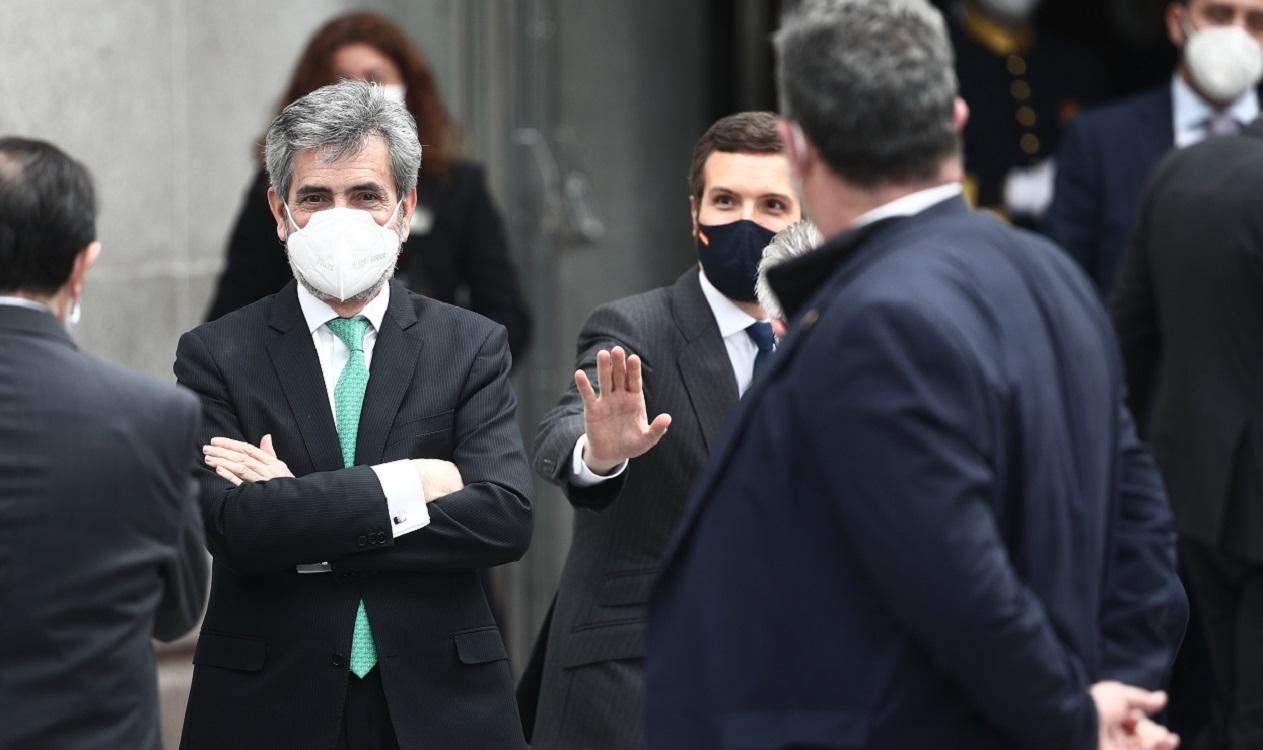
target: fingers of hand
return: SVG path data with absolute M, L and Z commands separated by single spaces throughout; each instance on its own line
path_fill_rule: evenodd
M 263 436 L 260 443 L 260 449 L 271 458 L 276 459 L 278 457 L 273 444 L 271 433 Z
M 612 357 L 611 378 L 612 386 L 615 391 L 622 391 L 626 389 L 627 385 L 627 356 L 625 350 L 619 346 L 615 346 L 612 351 Z
M 583 401 L 585 409 L 588 409 L 595 405 L 597 397 L 594 391 L 586 373 L 582 370 L 576 370 L 574 377 L 575 383 L 578 390 Z
M 629 392 L 638 394 L 642 392 L 643 388 L 642 371 L 641 361 L 638 355 L 631 355 L 627 360 L 627 378 L 626 387 Z
M 597 356 L 597 375 L 599 391 L 599 395 L 603 397 L 611 391 L 612 383 L 612 355 L 606 350 L 600 350 Z
M 235 485 L 239 485 L 242 484 L 243 480 L 222 466 L 215 467 L 216 474 Z
M 262 454 L 262 459 L 253 454 L 210 445 L 203 448 L 205 464 L 217 468 L 223 465 L 238 476 L 250 481 L 256 481 L 283 476 L 292 476 L 285 464 L 274 457 Z

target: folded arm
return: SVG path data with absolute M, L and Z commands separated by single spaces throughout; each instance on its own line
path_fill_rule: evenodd
M 200 461 L 196 474 L 208 548 L 219 563 L 239 572 L 292 570 L 296 565 L 334 559 L 389 543 L 392 534 L 386 499 L 377 475 L 367 466 L 234 485 Z M 195 330 L 180 337 L 174 371 L 179 382 L 200 396 L 203 416 L 201 444 L 209 444 L 215 436 L 248 442 L 232 406 L 224 380 L 207 347 Z
M 532 527 L 531 480 L 516 418 L 516 401 L 509 378 L 511 363 L 505 330 L 497 326 L 483 343 L 466 376 L 466 385 L 453 419 L 454 447 L 451 461 L 458 468 L 465 487 L 428 502 L 430 521 L 426 527 L 361 554 L 328 557 L 336 571 L 415 571 L 419 572 L 477 570 L 519 560 L 529 545 Z

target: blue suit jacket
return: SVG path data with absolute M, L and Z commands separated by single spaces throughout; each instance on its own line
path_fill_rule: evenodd
M 1147 179 L 1161 157 L 1174 146 L 1173 106 L 1169 82 L 1158 87 L 1086 112 L 1073 120 L 1064 132 L 1057 158 L 1057 177 L 1053 201 L 1042 222 L 1042 230 L 1073 257 L 1093 281 L 1103 296 L 1109 295 Z
M 1095 748 L 1096 722 L 1088 684 L 1109 676 L 1154 687 L 1162 682 L 1182 633 L 1188 606 L 1175 572 L 1174 537 L 1160 477 L 1133 433 L 1111 326 L 1092 288 L 1061 252 L 1039 237 L 1015 230 L 952 199 L 914 217 L 890 220 L 837 240 L 785 267 L 773 283 L 796 323 L 767 370 L 745 397 L 690 501 L 652 601 L 647 660 L 647 733 L 651 748 Z

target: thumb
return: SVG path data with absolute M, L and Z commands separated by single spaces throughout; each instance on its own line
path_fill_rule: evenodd
M 672 419 L 669 414 L 664 413 L 657 416 L 649 426 L 649 438 L 656 444 L 666 433 L 671 423 Z
M 274 448 L 271 434 L 267 434 L 262 437 L 259 448 L 273 458 L 278 458 Z

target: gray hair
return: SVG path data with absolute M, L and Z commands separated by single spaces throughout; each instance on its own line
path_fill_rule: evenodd
M 314 90 L 285 107 L 268 128 L 265 144 L 265 162 L 271 185 L 283 201 L 287 200 L 293 174 L 293 157 L 296 152 L 317 148 L 325 161 L 331 163 L 361 150 L 372 136 L 380 136 L 387 145 L 398 198 L 401 199 L 415 187 L 421 162 L 421 150 L 414 118 L 404 106 L 385 97 L 380 86 L 360 81 L 347 80 Z
M 769 318 L 784 320 L 784 314 L 779 302 L 767 281 L 766 276 L 768 269 L 813 250 L 824 241 L 822 235 L 813 223 L 804 219 L 793 224 L 776 234 L 764 250 L 758 268 L 755 290 L 759 305 Z
M 861 187 L 911 183 L 933 178 L 945 158 L 960 152 L 960 140 L 954 126 L 954 107 L 958 90 L 952 47 L 942 15 L 925 0 L 805 0 L 785 18 L 775 38 L 782 113 L 799 124 L 831 170 L 840 177 Z

